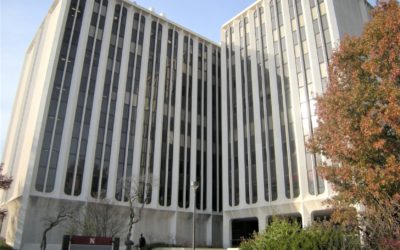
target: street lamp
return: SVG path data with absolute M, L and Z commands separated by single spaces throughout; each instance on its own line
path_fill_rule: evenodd
M 195 250 L 195 224 L 196 206 L 196 191 L 199 186 L 199 183 L 196 181 L 191 181 L 191 188 L 192 188 L 194 192 L 194 196 L 193 211 L 193 217 L 192 226 L 193 226 L 192 249 Z

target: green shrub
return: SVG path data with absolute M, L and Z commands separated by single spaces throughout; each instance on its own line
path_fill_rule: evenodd
M 303 230 L 308 234 L 310 240 L 315 243 L 315 249 L 361 249 L 360 242 L 358 232 L 349 232 L 344 228 L 340 226 L 336 226 L 326 222 L 318 222 Z
M 358 234 L 346 231 L 340 227 L 332 225 L 328 223 L 316 222 L 311 226 L 304 229 L 296 222 L 289 222 L 288 220 L 275 218 L 265 231 L 259 233 L 255 233 L 251 239 L 242 241 L 239 249 L 246 250 L 265 250 L 270 249 L 285 250 L 308 249 L 312 250 L 317 249 L 360 249 L 360 244 Z
M 0 240 L 0 250 L 13 250 L 13 248 L 7 245 L 4 240 Z

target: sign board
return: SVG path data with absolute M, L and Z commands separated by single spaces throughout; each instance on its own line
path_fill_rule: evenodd
M 67 236 L 64 238 L 68 238 L 67 242 L 66 242 L 69 246 L 68 250 L 108 250 L 119 249 L 117 248 L 119 247 L 114 245 L 119 245 L 119 239 L 113 240 L 113 238 L 107 237 L 102 237 L 80 236 Z

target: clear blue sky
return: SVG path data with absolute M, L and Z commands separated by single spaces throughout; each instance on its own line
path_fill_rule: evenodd
M 2 160 L 3 154 L 3 150 L 16 91 L 18 85 L 25 52 L 39 26 L 46 14 L 53 0 L 0 0 L 0 161 Z M 222 25 L 248 6 L 255 2 L 255 0 L 136 0 L 137 3 L 147 8 L 152 6 L 158 14 L 162 12 L 166 14 L 167 18 L 217 42 L 219 41 L 219 30 Z

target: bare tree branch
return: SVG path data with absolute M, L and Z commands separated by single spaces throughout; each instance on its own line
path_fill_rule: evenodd
M 45 228 L 42 234 L 42 238 L 40 248 L 42 250 L 46 250 L 47 242 L 47 233 L 60 224 L 72 218 L 73 216 L 73 212 L 71 209 L 64 207 L 60 207 L 59 211 L 58 212 L 55 216 L 51 216 L 43 218 L 43 223 L 45 227 Z
M 131 240 L 132 230 L 134 225 L 140 221 L 142 217 L 142 212 L 144 208 L 145 204 L 149 203 L 153 186 L 153 182 L 152 179 L 147 179 L 143 177 L 139 177 L 137 180 L 133 179 L 125 180 L 120 180 L 125 182 L 125 192 L 128 201 L 129 215 L 128 230 L 125 243 L 127 250 L 131 249 L 131 245 L 134 243 Z
M 115 207 L 110 201 L 106 200 L 100 200 L 95 203 L 88 203 L 83 207 L 79 211 L 77 214 L 71 221 L 69 228 L 70 233 L 75 234 L 79 234 L 89 236 L 114 237 L 121 232 L 121 225 L 126 223 L 123 217 L 119 208 Z

